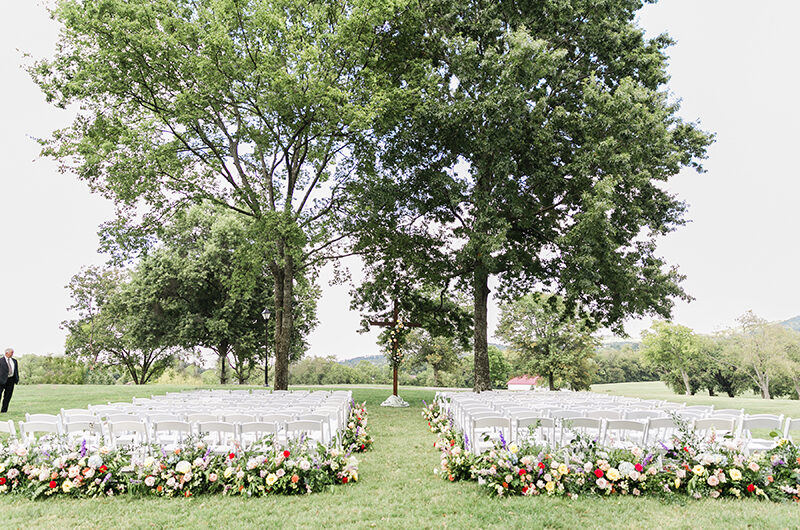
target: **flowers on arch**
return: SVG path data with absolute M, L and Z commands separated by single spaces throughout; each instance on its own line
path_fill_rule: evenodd
M 388 358 L 392 367 L 398 366 L 402 363 L 404 356 L 403 346 L 411 328 L 406 325 L 402 316 L 398 316 L 397 320 L 393 325 L 389 327 L 385 333 L 385 339 Z

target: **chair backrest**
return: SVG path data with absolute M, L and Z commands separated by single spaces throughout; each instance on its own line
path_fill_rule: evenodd
M 102 424 L 98 421 L 70 421 L 64 424 L 64 432 L 68 434 L 76 432 L 84 432 L 102 435 Z
M 149 443 L 149 435 L 146 423 L 142 421 L 125 420 L 124 421 L 109 422 L 107 425 L 112 446 L 117 447 L 121 445 L 130 445 L 145 444 Z
M 584 417 L 580 418 L 571 418 L 562 420 L 562 426 L 567 428 L 584 429 L 595 429 L 599 430 L 601 428 L 603 419 L 601 418 L 593 418 Z
M 648 443 L 665 442 L 671 439 L 672 435 L 678 431 L 679 426 L 673 417 L 661 417 L 659 418 L 650 418 L 648 423 L 647 440 Z
M 585 414 L 583 412 L 575 410 L 566 410 L 562 409 L 560 410 L 551 410 L 549 414 L 550 418 L 563 419 L 568 419 L 585 417 Z
M 587 418 L 596 418 L 614 420 L 618 420 L 622 418 L 622 412 L 615 410 L 593 410 L 587 412 L 586 415 Z
M 322 437 L 323 433 L 323 425 L 321 421 L 305 420 L 297 420 L 293 421 L 286 422 L 286 427 L 287 437 L 292 438 L 304 433 L 313 433 L 318 432 Z
M 223 417 L 225 422 L 236 423 L 245 423 L 254 422 L 258 419 L 255 415 L 249 414 L 243 414 L 239 413 L 237 414 L 227 414 Z
M 473 429 L 503 428 L 510 430 L 511 424 L 510 418 L 502 416 L 498 416 L 495 412 L 495 415 L 482 417 L 474 419 L 472 423 Z
M 10 434 L 10 439 L 16 439 L 17 437 L 16 429 L 12 420 L 5 421 L 0 421 L 0 432 L 6 433 Z
M 61 434 L 61 427 L 60 423 L 43 421 L 20 421 L 19 423 L 20 437 L 30 440 L 36 437 L 36 433 L 57 434 Z
M 61 419 L 60 415 L 47 414 L 41 413 L 32 414 L 26 413 L 25 416 L 25 422 L 45 422 L 52 423 L 61 424 Z
M 152 424 L 163 422 L 183 422 L 183 419 L 178 415 L 170 413 L 148 413 L 147 416 L 147 420 Z
M 279 428 L 284 427 L 287 423 L 294 420 L 294 416 L 285 414 L 265 414 L 261 416 L 260 421 L 268 423 L 273 423 L 277 424 Z
M 107 422 L 136 421 L 141 421 L 140 417 L 134 414 L 124 413 L 118 413 L 116 414 L 108 414 L 105 418 Z
M 157 440 L 158 440 L 160 433 L 175 433 L 178 437 L 178 439 L 182 439 L 187 435 L 191 434 L 191 425 L 187 422 L 171 420 L 153 422 L 153 432 Z
M 742 422 L 742 434 L 746 436 L 750 436 L 750 431 L 754 429 L 771 429 L 780 431 L 783 427 L 782 417 L 770 415 L 759 415 L 758 417 L 750 416 L 746 417 Z
M 661 418 L 666 417 L 666 413 L 661 411 L 655 410 L 631 410 L 626 413 L 625 418 L 629 420 L 640 419 Z
M 735 418 L 721 417 L 716 418 L 706 418 L 696 419 L 693 424 L 694 430 L 702 433 L 710 431 L 725 432 L 734 432 L 736 422 Z
M 198 423 L 219 421 L 219 416 L 215 414 L 203 413 L 191 413 L 186 415 L 186 421 L 190 423 Z
M 240 424 L 240 434 L 255 434 L 263 436 L 268 434 L 272 434 L 276 435 L 278 431 L 278 425 L 273 422 L 248 422 Z
M 786 421 L 784 431 L 784 437 L 793 442 L 792 432 L 796 431 L 800 431 L 800 418 L 793 419 L 791 418 L 786 418 Z M 12 426 L 13 429 L 13 423 Z

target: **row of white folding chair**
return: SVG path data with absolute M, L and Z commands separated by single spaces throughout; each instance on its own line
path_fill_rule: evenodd
M 276 442 L 282 443 L 304 436 L 309 436 L 323 443 L 328 443 L 322 421 L 304 420 L 286 422 L 284 432 L 279 431 L 278 424 L 273 422 L 249 422 L 238 424 L 214 421 L 191 424 L 187 422 L 166 420 L 157 422 L 150 428 L 142 421 L 126 421 L 112 422 L 108 424 L 111 444 L 116 447 L 122 445 L 135 445 L 151 442 L 159 445 L 166 450 L 171 449 L 183 442 L 189 436 L 195 434 L 204 436 L 210 445 L 211 450 L 221 451 L 230 449 L 238 444 L 245 448 L 267 435 L 273 435 Z

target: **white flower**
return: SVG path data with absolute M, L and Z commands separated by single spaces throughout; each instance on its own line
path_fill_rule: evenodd
M 286 473 L 284 469 L 278 469 L 276 473 L 276 474 L 278 478 L 283 477 L 285 474 Z
M 245 474 L 244 471 L 240 470 L 239 470 L 236 475 L 237 479 L 241 479 L 243 478 Z
M 177 472 L 183 474 L 188 473 L 191 469 L 191 465 L 188 461 L 182 460 L 177 463 L 175 468 Z
M 635 465 L 628 461 L 624 461 L 620 463 L 618 468 L 623 477 L 629 477 L 635 470 Z
M 39 481 L 43 481 L 47 480 L 50 476 L 50 474 L 48 470 L 47 469 L 44 469 L 40 470 L 39 475 L 38 477 Z
M 153 487 L 155 483 L 155 477 L 151 475 L 145 478 L 144 482 L 147 487 Z
M 271 473 L 267 476 L 266 481 L 267 485 L 272 486 L 278 479 L 278 478 L 275 473 Z
M 309 470 L 311 466 L 310 462 L 306 460 L 302 460 L 299 465 L 300 469 L 304 471 L 308 471 Z
M 151 467 L 155 463 L 155 459 L 151 456 L 147 456 L 144 461 L 144 467 Z
M 246 466 L 248 470 L 252 470 L 256 468 L 257 467 L 259 463 L 259 459 L 257 458 L 253 458 L 249 459 Z
M 96 469 L 103 465 L 103 460 L 99 455 L 95 454 L 91 456 L 90 456 L 88 460 L 88 466 L 93 468 Z

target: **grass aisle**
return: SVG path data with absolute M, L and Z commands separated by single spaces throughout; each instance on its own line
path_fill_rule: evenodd
M 687 501 L 681 504 L 652 499 L 619 498 L 570 500 L 557 498 L 527 498 L 497 499 L 486 496 L 475 483 L 448 483 L 433 475 L 432 471 L 438 464 L 438 453 L 432 446 L 435 436 L 429 432 L 420 414 L 421 400 L 434 397 L 431 391 L 404 389 L 400 393 L 412 406 L 406 409 L 389 409 L 378 406 L 390 393 L 383 389 L 354 389 L 355 400 L 367 402 L 371 432 L 375 440 L 374 450 L 360 456 L 360 479 L 357 484 L 335 487 L 332 491 L 301 497 L 271 497 L 256 499 L 204 496 L 187 499 L 130 498 L 102 499 L 51 499 L 35 502 L 14 496 L 0 498 L 5 526 L 13 528 L 409 528 L 508 528 L 512 526 L 542 528 L 800 528 L 800 506 L 752 501 Z M 20 392 L 18 407 L 25 403 L 27 391 L 35 397 L 38 412 L 56 412 L 65 400 L 79 407 L 81 387 L 73 387 L 74 394 L 66 395 L 68 387 L 59 387 L 48 399 L 41 387 Z M 121 399 L 113 387 L 105 387 L 110 397 L 104 397 L 99 387 L 94 387 L 90 398 L 84 404 Z

